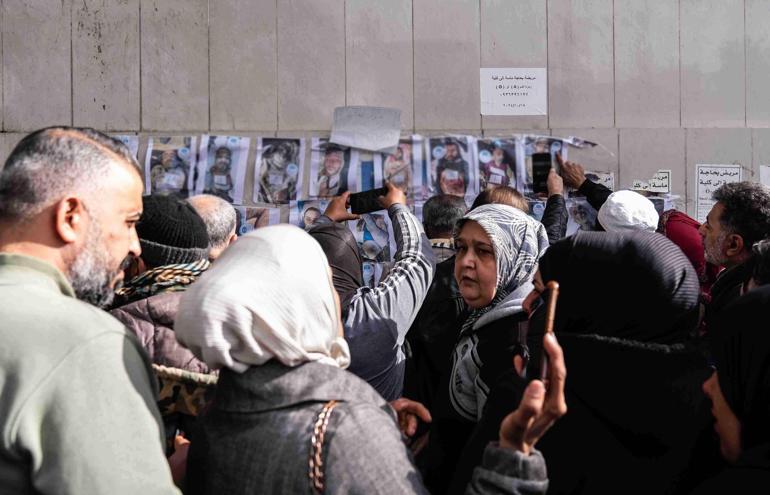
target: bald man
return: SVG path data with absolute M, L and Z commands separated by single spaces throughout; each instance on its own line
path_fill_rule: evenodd
M 234 207 L 229 203 L 223 199 L 217 196 L 206 194 L 191 197 L 187 200 L 203 220 L 205 224 L 209 239 L 209 261 L 213 261 L 220 256 L 223 251 L 237 239 L 236 226 L 237 228 L 237 213 Z

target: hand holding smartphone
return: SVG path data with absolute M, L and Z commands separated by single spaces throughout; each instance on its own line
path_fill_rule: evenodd
M 548 193 L 547 183 L 548 175 L 552 167 L 551 153 L 536 153 L 531 156 L 532 160 L 533 186 L 533 192 L 538 193 Z
M 349 201 L 352 214 L 363 214 L 381 210 L 383 209 L 378 200 L 379 197 L 385 196 L 388 192 L 388 187 L 383 187 L 358 193 L 350 194 Z

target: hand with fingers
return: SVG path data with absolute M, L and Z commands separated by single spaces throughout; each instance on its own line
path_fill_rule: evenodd
M 586 181 L 584 166 L 578 163 L 563 160 L 560 153 L 556 153 L 556 159 L 559 166 L 564 185 L 577 189 Z
M 385 209 L 387 209 L 394 204 L 399 204 L 406 205 L 407 201 L 405 193 L 400 189 L 390 182 L 385 182 L 385 187 L 389 190 L 385 196 L 380 196 L 378 199 L 379 204 Z
M 558 194 L 563 195 L 564 189 L 564 183 L 562 177 L 552 168 L 549 172 L 547 180 L 547 187 L 548 197 L 550 197 Z
M 345 192 L 340 195 L 333 198 L 329 203 L 324 213 L 325 216 L 336 222 L 341 222 L 358 219 L 359 216 L 348 211 L 349 205 L 349 200 L 350 192 Z
M 501 447 L 517 450 L 528 455 L 537 442 L 548 429 L 562 416 L 567 412 L 564 390 L 566 375 L 566 369 L 563 353 L 553 333 L 549 332 L 545 335 L 543 343 L 549 362 L 546 384 L 539 380 L 533 380 L 526 388 L 518 408 L 503 419 L 500 427 L 499 438 L 499 443 Z
M 178 486 L 182 486 L 186 473 L 187 458 L 190 445 L 190 441 L 180 434 L 177 434 L 174 439 L 174 452 L 168 459 L 168 461 L 173 480 Z
M 401 398 L 390 402 L 391 407 L 395 410 L 398 416 L 399 428 L 403 434 L 411 438 L 417 430 L 419 420 L 429 424 L 432 420 L 431 415 L 425 406 L 418 402 L 405 398 Z

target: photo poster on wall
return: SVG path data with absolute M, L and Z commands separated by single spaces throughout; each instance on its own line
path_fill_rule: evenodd
M 428 178 L 429 182 L 428 195 L 447 194 L 465 198 L 466 204 L 471 204 L 479 192 L 478 171 L 476 152 L 476 139 L 471 136 L 454 136 L 432 137 L 427 139 L 428 147 Z
M 270 225 L 276 225 L 280 223 L 280 208 L 274 207 L 263 207 L 241 206 L 236 206 L 235 209 L 237 213 L 237 222 L 236 231 L 239 236 L 260 228 Z
M 129 150 L 131 155 L 139 161 L 138 153 L 139 149 L 139 136 L 135 135 L 114 135 L 110 136 L 117 140 L 123 143 Z
M 382 155 L 382 179 L 390 182 L 406 193 L 408 204 L 414 204 L 414 202 L 425 198 L 425 193 L 423 177 L 424 173 L 424 139 L 417 134 L 406 138 L 401 138 L 394 153 Z
M 195 173 L 197 169 L 197 136 L 175 136 L 171 137 L 149 137 L 145 160 L 145 185 L 147 194 L 154 194 L 171 195 L 183 199 L 189 197 L 194 189 L 195 179 Z
M 360 219 L 348 221 L 348 226 L 358 244 L 363 261 L 382 263 L 391 261 L 395 253 L 395 245 L 392 224 L 387 212 L 383 211 L 360 215 Z
M 253 201 L 257 203 L 287 204 L 298 199 L 299 194 L 303 188 L 303 178 L 305 167 L 305 139 L 300 139 L 259 137 L 257 141 L 253 195 Z
M 351 185 L 357 181 L 357 167 L 352 165 L 352 159 L 357 157 L 357 152 L 349 148 L 345 148 L 329 142 L 329 138 L 312 138 L 311 151 L 310 173 L 308 197 L 302 199 L 331 198 L 350 190 Z
M 517 188 L 517 149 L 519 140 L 513 137 L 489 138 L 481 138 L 476 140 L 477 146 L 479 181 L 479 192 L 501 186 Z
M 208 194 L 217 196 L 233 204 L 242 204 L 250 141 L 249 137 L 210 135 L 202 135 L 198 155 L 198 174 L 195 192 L 199 194 Z
M 567 225 L 566 236 L 570 236 L 580 231 L 593 231 L 596 223 L 598 213 L 588 202 L 586 198 L 568 198 L 566 202 L 568 214 L 568 221 Z
M 315 200 L 303 200 L 290 203 L 289 223 L 297 226 L 307 231 L 313 226 L 320 216 L 324 213 L 329 202 L 329 199 L 317 199 Z
M 536 135 L 523 135 L 518 137 L 521 141 L 518 150 L 519 154 L 516 161 L 521 164 L 518 171 L 522 179 L 518 183 L 518 190 L 529 197 L 534 197 L 533 186 L 534 179 L 533 168 L 533 161 L 532 156 L 537 153 L 546 153 L 550 154 L 551 160 L 551 167 L 559 171 L 558 163 L 555 156 L 559 152 L 562 158 L 565 162 L 568 158 L 568 147 L 560 137 Z
M 362 192 L 377 188 L 382 187 L 383 183 L 383 176 L 382 155 L 379 153 L 375 153 L 364 151 L 352 150 L 351 155 L 352 166 L 351 171 L 348 175 L 350 185 L 349 190 L 352 193 Z

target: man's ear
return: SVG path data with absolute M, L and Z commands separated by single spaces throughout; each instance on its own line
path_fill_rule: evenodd
M 233 243 L 238 239 L 238 235 L 236 233 L 232 233 L 229 239 L 228 238 L 227 246 L 231 245 Z
M 738 234 L 730 234 L 726 239 L 726 249 L 725 254 L 729 257 L 733 257 L 738 256 L 742 254 L 744 250 L 744 241 L 742 237 Z
M 56 204 L 55 209 L 55 230 L 61 241 L 68 244 L 77 242 L 78 237 L 82 235 L 86 227 L 85 215 L 86 211 L 83 203 L 78 197 L 65 197 Z

